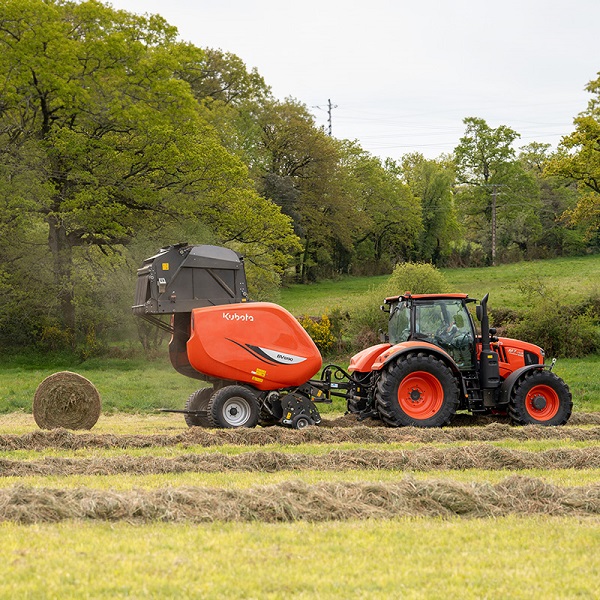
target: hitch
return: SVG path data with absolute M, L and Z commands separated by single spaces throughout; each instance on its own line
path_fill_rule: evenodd
M 200 417 L 206 417 L 209 413 L 205 410 L 200 410 L 196 411 L 181 409 L 177 409 L 159 408 L 157 412 L 170 413 L 174 413 L 183 414 Z

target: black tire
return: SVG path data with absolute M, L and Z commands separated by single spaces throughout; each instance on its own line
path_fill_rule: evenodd
M 552 372 L 544 369 L 527 371 L 522 378 L 518 381 L 512 389 L 508 412 L 512 422 L 518 425 L 534 424 L 548 426 L 564 425 L 568 420 L 572 411 L 572 395 L 566 383 Z
M 382 420 L 388 425 L 393 426 L 440 427 L 449 423 L 459 406 L 459 394 L 457 382 L 450 368 L 442 361 L 431 355 L 422 353 L 415 355 L 401 356 L 389 364 L 382 373 L 377 387 L 376 398 L 376 406 Z
M 212 427 L 221 428 L 226 428 L 255 427 L 259 419 L 259 408 L 256 395 L 249 388 L 238 385 L 229 385 L 215 391 L 209 400 L 207 409 L 208 413 L 208 421 Z
M 209 401 L 214 392 L 215 389 L 206 387 L 198 390 L 190 395 L 185 405 L 185 410 L 198 411 L 207 411 Z M 189 427 L 197 426 L 207 428 L 211 426 L 207 416 L 201 416 L 186 414 L 184 416 L 186 423 Z

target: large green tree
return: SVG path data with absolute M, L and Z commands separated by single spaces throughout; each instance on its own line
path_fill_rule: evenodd
M 536 247 L 535 256 L 557 256 L 575 254 L 583 252 L 585 248 L 583 227 L 569 223 L 567 216 L 577 204 L 578 197 L 577 188 L 572 182 L 561 177 L 548 174 L 547 167 L 551 159 L 551 145 L 533 142 L 521 148 L 518 159 L 525 171 L 531 175 L 535 180 L 540 192 L 540 205 L 539 217 L 542 228 L 542 232 L 540 236 L 532 240 L 532 245 Z
M 414 258 L 420 235 L 423 231 L 420 199 L 413 194 L 409 186 L 403 181 L 398 164 L 390 159 L 383 162 L 362 149 L 355 143 L 346 142 L 343 146 L 341 165 L 348 179 L 353 185 L 349 188 L 348 203 L 355 211 L 355 219 L 362 219 L 362 228 L 356 232 L 355 253 L 356 271 L 373 273 L 379 271 L 389 272 L 395 263 Z
M 462 217 L 468 239 L 482 245 L 493 264 L 501 251 L 508 257 L 511 250 L 515 250 L 517 259 L 526 251 L 529 241 L 542 232 L 538 214 L 539 206 L 539 191 L 534 179 L 517 160 L 513 144 L 520 137 L 518 133 L 507 126 L 491 127 L 482 118 L 465 118 L 466 130 L 454 152 L 457 176 L 457 201 Z
M 79 3 L 62 0 L 5 0 L 0 7 L 0 92 L 0 175 L 4 176 L 4 186 L 12 186 L 15 173 L 27 171 L 32 181 L 19 183 L 19 202 L 4 196 L 5 222 L 26 213 L 29 222 L 46 228 L 59 315 L 65 327 L 73 331 L 76 323 L 74 292 L 74 251 L 93 245 L 106 251 L 127 243 L 141 231 L 158 228 L 175 219 L 194 220 L 211 225 L 219 240 L 248 245 L 256 256 L 268 254 L 275 257 L 271 265 L 282 269 L 296 242 L 288 219 L 254 191 L 244 164 L 224 147 L 215 130 L 202 115 L 202 110 L 183 76 L 205 59 L 201 50 L 177 40 L 177 31 L 158 16 L 137 16 L 91 0 Z
M 571 214 L 573 221 L 586 227 L 590 236 L 596 235 L 600 228 L 600 72 L 598 77 L 587 84 L 586 89 L 593 95 L 586 110 L 574 119 L 575 131 L 562 139 L 559 150 L 547 166 L 546 172 L 550 175 L 559 176 L 576 184 L 579 188 L 580 198 L 577 206 Z
M 444 158 L 433 160 L 427 160 L 421 153 L 414 153 L 403 156 L 401 166 L 402 175 L 414 195 L 421 200 L 423 230 L 420 235 L 417 250 L 419 259 L 439 263 L 443 255 L 448 252 L 451 243 L 460 240 L 461 233 L 457 218 L 453 192 L 455 177 L 454 166 L 452 162 Z
M 340 173 L 338 143 L 315 126 L 314 119 L 305 106 L 296 101 L 289 99 L 283 102 L 275 101 L 265 104 L 259 116 L 261 149 L 263 160 L 260 169 L 255 169 L 260 191 L 279 205 L 294 221 L 296 231 L 302 240 L 303 248 L 297 258 L 297 276 L 302 281 L 333 273 L 343 267 L 345 255 L 352 251 L 353 233 L 360 224 L 354 218 L 353 204 L 347 202 L 345 182 Z

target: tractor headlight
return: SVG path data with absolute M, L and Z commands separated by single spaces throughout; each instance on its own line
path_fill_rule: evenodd
M 543 349 L 541 352 L 541 362 L 539 357 L 535 352 L 525 351 L 524 355 L 524 359 L 525 365 L 543 364 L 544 354 Z

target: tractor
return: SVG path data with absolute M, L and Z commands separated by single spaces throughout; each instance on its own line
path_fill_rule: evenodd
M 477 414 L 508 415 L 514 424 L 562 425 L 568 421 L 573 406 L 567 385 L 552 372 L 556 360 L 546 366 L 544 351 L 534 344 L 496 336 L 496 330 L 489 327 L 486 295 L 474 309 L 481 326 L 479 335 L 468 305 L 477 302 L 464 294 L 409 294 L 386 298 L 382 309 L 389 313 L 388 332 L 378 344 L 353 355 L 347 370 L 337 365 L 322 366 L 322 358 L 312 339 L 289 312 L 275 303 L 249 301 L 242 255 L 218 246 L 177 244 L 160 250 L 139 268 L 133 313 L 170 332 L 169 355 L 173 367 L 181 374 L 210 383 L 189 396 L 184 409 L 166 411 L 183 413 L 188 426 L 228 428 L 280 425 L 298 429 L 322 422 L 316 403 L 331 403 L 334 396 L 346 399 L 348 413 L 355 414 L 358 420 L 377 418 L 390 426 L 440 427 L 449 423 L 457 410 Z
M 481 324 L 481 334 L 478 335 L 468 304 L 477 302 L 464 294 L 407 294 L 386 298 L 382 309 L 389 313 L 388 332 L 383 343 L 366 349 L 352 357 L 349 368 L 353 380 L 362 384 L 361 392 L 348 400 L 349 410 L 361 416 L 378 416 L 388 425 L 430 427 L 446 425 L 457 410 L 467 410 L 474 414 L 508 414 L 514 424 L 560 425 L 568 421 L 572 408 L 572 399 L 568 386 L 552 372 L 556 360 L 546 367 L 544 349 L 531 343 L 496 336 L 496 329 L 490 329 L 487 307 L 487 293 L 476 308 L 476 315 Z

